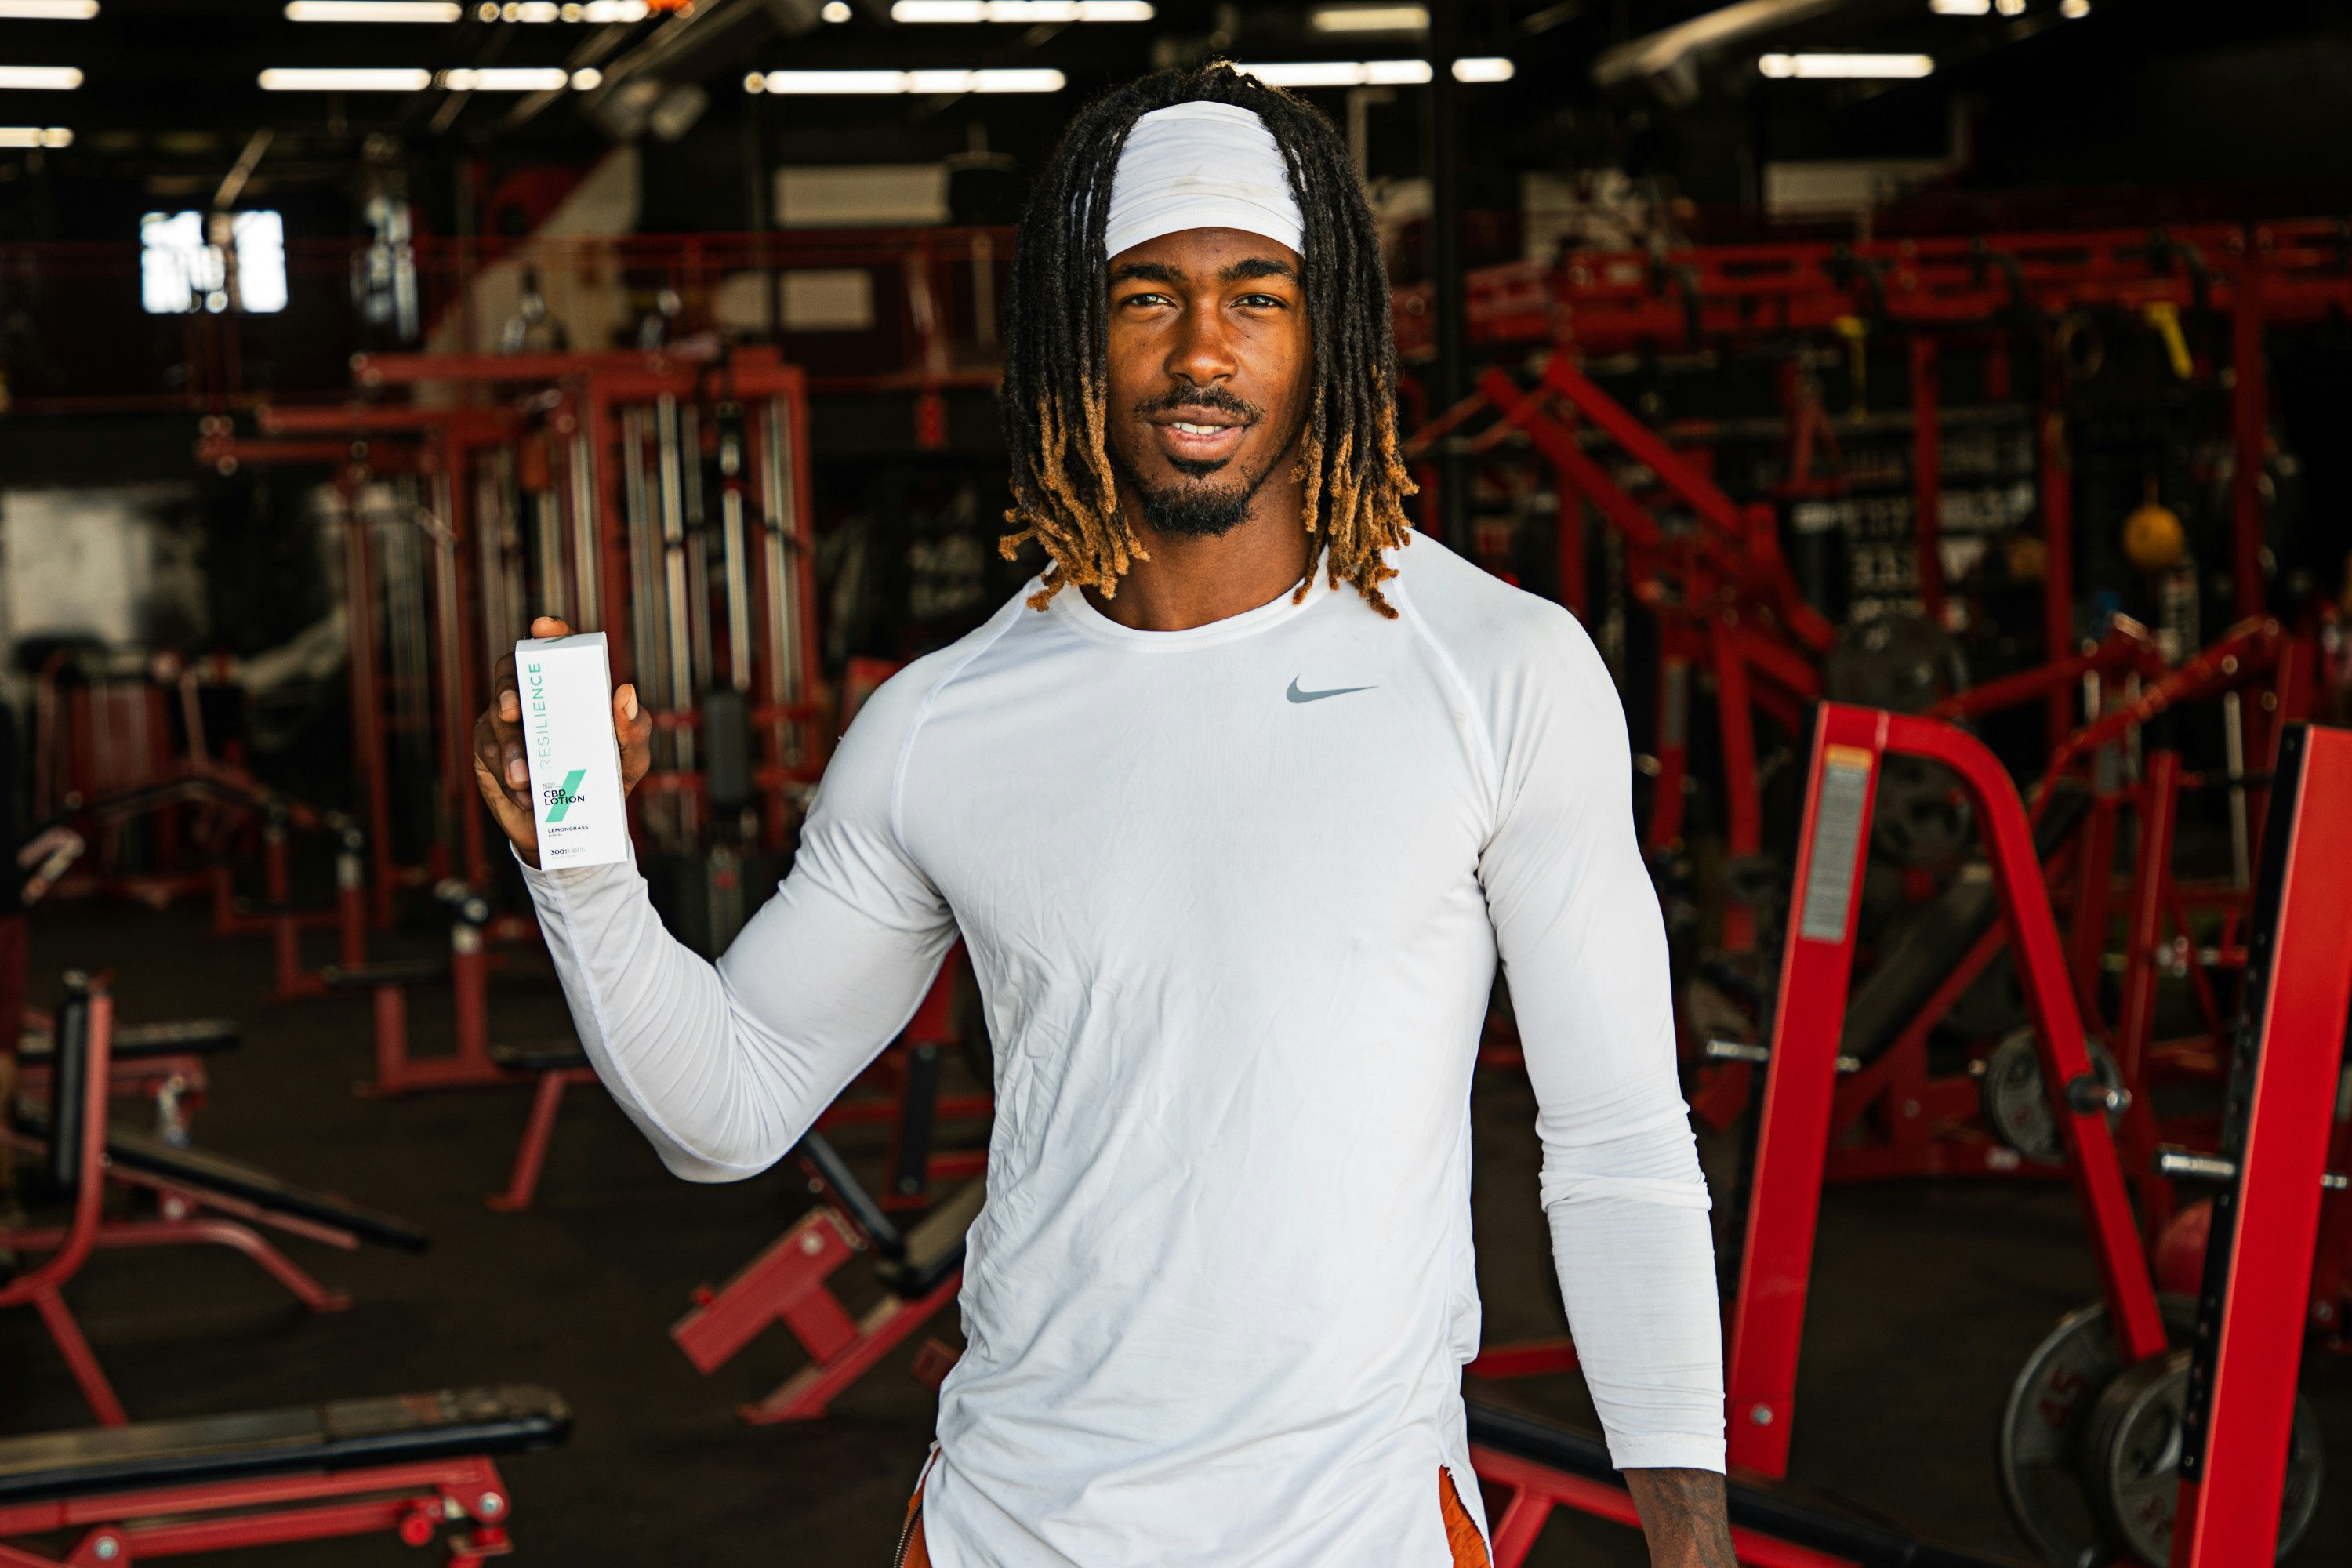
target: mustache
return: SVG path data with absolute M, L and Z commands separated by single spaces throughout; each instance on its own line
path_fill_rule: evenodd
M 1263 409 L 1223 386 L 1213 384 L 1206 386 L 1177 386 L 1161 395 L 1139 402 L 1132 411 L 1137 417 L 1147 419 L 1155 415 L 1172 414 L 1190 409 L 1212 410 L 1238 416 L 1253 424 L 1265 418 Z

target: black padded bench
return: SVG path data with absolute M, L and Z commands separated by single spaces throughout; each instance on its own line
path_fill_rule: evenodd
M 511 1504 L 492 1457 L 551 1447 L 568 1438 L 572 1417 L 562 1397 L 541 1387 L 512 1386 L 438 1392 L 0 1439 L 0 1542 L 70 1530 L 79 1540 L 58 1562 L 130 1561 L 306 1539 L 388 1531 L 412 1545 L 425 1545 L 445 1522 L 462 1521 L 449 1542 L 452 1563 L 470 1563 L 511 1550 L 505 1531 Z M 53 1561 L 16 1545 L 29 1561 Z
M 427 1251 L 431 1239 L 423 1230 L 399 1216 L 357 1205 L 337 1196 L 297 1186 L 257 1168 L 201 1150 L 173 1146 L 117 1127 L 110 1129 L 106 1148 L 110 1163 L 119 1170 L 138 1172 L 205 1194 L 215 1194 L 268 1215 L 285 1215 L 349 1234 L 355 1238 L 413 1253 Z
M 256 1217 L 282 1216 L 411 1253 L 423 1253 L 430 1247 L 430 1237 L 405 1219 L 349 1203 L 340 1197 L 291 1184 L 259 1168 L 194 1148 L 179 1147 L 110 1125 L 104 1143 L 109 1163 L 118 1175 L 135 1172 L 173 1187 L 189 1190 L 200 1202 L 214 1194 L 229 1202 L 222 1206 L 233 1212 L 252 1211 Z M 20 1103 L 16 1123 L 29 1135 L 45 1139 L 49 1132 L 47 1108 Z
M 165 1056 L 216 1054 L 236 1048 L 242 1043 L 241 1026 L 234 1020 L 220 1018 L 182 1020 L 122 1026 L 113 1032 L 111 1056 L 116 1063 Z M 25 1063 L 46 1065 L 53 1058 L 53 1036 L 46 1033 L 28 1033 L 21 1038 L 17 1054 Z
M 1495 1568 L 1518 1568 L 1553 1506 L 1592 1511 L 1597 1489 L 1606 1489 L 1616 1507 L 1604 1511 L 1629 1523 L 1632 1520 L 1631 1500 L 1601 1438 L 1540 1417 L 1471 1402 L 1465 1408 L 1473 1461 L 1483 1481 L 1511 1494 L 1505 1514 L 1494 1523 Z M 1728 1512 L 1734 1530 L 1803 1548 L 1864 1568 L 2025 1568 L 2014 1560 L 1934 1544 L 1895 1523 L 1843 1501 L 1790 1486 L 1735 1477 L 1727 1484 Z

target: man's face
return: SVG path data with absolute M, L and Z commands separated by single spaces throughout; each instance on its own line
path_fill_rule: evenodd
M 1312 383 L 1311 341 L 1297 254 L 1276 241 L 1237 229 L 1181 231 L 1131 247 L 1109 259 L 1108 447 L 1118 475 L 1156 531 L 1199 537 L 1223 534 L 1245 520 L 1271 475 L 1277 495 L 1293 486 L 1288 471 Z

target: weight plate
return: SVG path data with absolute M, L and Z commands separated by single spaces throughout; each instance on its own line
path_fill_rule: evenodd
M 2035 1032 L 2030 1024 L 2013 1030 L 1987 1055 L 1979 1088 L 1984 1121 L 1994 1135 L 2021 1155 L 2040 1163 L 2055 1164 L 2063 1158 L 2063 1137 L 2044 1089 Z M 2110 1088 L 2124 1088 L 2118 1064 L 2101 1041 L 2088 1040 L 2087 1047 L 2095 1074 Z M 2109 1114 L 2110 1127 L 2120 1121 L 2119 1112 Z
M 1902 866 L 1927 866 L 1943 863 L 1958 855 L 1969 844 L 1973 813 L 1958 777 L 1942 764 L 1914 757 L 1889 754 L 1884 761 L 1872 816 L 1874 847 Z
M 2110 1381 L 2093 1405 L 2084 1426 L 2082 1474 L 2093 1504 L 2109 1539 L 2149 1568 L 2167 1568 L 2171 1559 L 2191 1352 L 2184 1349 L 2127 1369 Z M 2294 1405 L 2277 1552 L 2282 1559 L 2299 1542 L 2315 1516 L 2324 1468 L 2317 1421 L 2307 1401 L 2298 1395 Z
M 2106 1568 L 2116 1556 L 2084 1480 L 2080 1463 L 2084 1428 L 2100 1394 L 2124 1369 L 2102 1301 L 2072 1312 L 2031 1352 L 2011 1390 L 1997 1437 L 1995 1466 L 2004 1501 L 2020 1532 L 2044 1560 L 2062 1568 Z M 2193 1333 L 2195 1309 L 2190 1299 L 2169 1295 L 2158 1298 L 2168 1335 L 2178 1345 Z

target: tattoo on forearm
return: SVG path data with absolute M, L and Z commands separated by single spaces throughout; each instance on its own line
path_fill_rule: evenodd
M 1623 1471 L 1643 1525 L 1654 1568 L 1736 1568 L 1729 1533 L 1723 1478 L 1715 1472 L 1686 1468 L 1646 1468 Z

